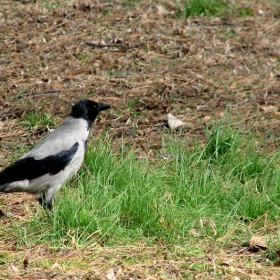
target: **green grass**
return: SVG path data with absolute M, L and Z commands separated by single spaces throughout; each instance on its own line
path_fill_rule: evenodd
M 166 161 L 158 155 L 158 163 L 155 165 L 144 159 L 138 159 L 135 153 L 122 150 L 114 155 L 110 149 L 110 143 L 98 142 L 93 146 L 89 146 L 86 158 L 87 171 L 82 169 L 77 177 L 59 192 L 53 213 L 46 213 L 42 210 L 27 223 L 18 228 L 18 240 L 31 246 L 33 242 L 39 243 L 50 242 L 54 248 L 71 247 L 75 244 L 88 245 L 98 242 L 108 245 L 138 242 L 186 243 L 196 238 L 214 241 L 220 239 L 225 243 L 230 240 L 239 243 L 247 241 L 252 234 L 264 235 L 273 232 L 279 224 L 280 190 L 280 171 L 277 153 L 273 156 L 260 155 L 257 151 L 252 137 L 245 136 L 222 122 L 210 128 L 207 133 L 208 141 L 204 147 L 197 145 L 191 150 L 186 149 L 184 143 L 177 140 L 172 136 L 163 142 L 163 152 L 170 155 Z
M 71 0 L 42 0 L 43 3 L 47 9 L 51 9 L 55 8 L 59 6 L 68 6 L 73 4 L 73 1 Z
M 26 125 L 29 129 L 35 129 L 35 130 L 41 127 L 45 127 L 48 126 L 52 127 L 55 126 L 55 123 L 51 118 L 45 111 L 41 110 L 33 110 L 28 112 L 27 112 L 22 121 L 22 123 Z
M 198 16 L 202 15 L 207 16 L 211 16 L 220 14 L 224 11 L 226 6 L 224 1 L 222 0 L 188 0 L 184 2 L 185 10 L 185 17 L 194 16 Z
M 77 55 L 76 54 L 76 58 L 83 61 L 84 60 L 91 59 L 93 58 L 93 54 L 92 52 L 87 50 L 87 51 L 81 53 Z

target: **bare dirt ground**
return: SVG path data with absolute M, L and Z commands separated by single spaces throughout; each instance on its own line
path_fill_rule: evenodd
M 186 140 L 186 145 L 192 146 L 194 138 L 201 143 L 205 142 L 205 128 L 226 115 L 233 126 L 243 131 L 252 131 L 259 149 L 271 153 L 279 148 L 280 122 L 280 5 L 276 2 L 270 4 L 266 1 L 227 1 L 233 10 L 220 17 L 193 17 L 187 19 L 178 15 L 183 6 L 169 1 L 75 1 L 70 4 L 57 1 L 15 1 L 1 0 L 0 5 L 0 125 L 1 169 L 11 161 L 13 155 L 21 153 L 22 146 L 30 146 L 47 132 L 47 126 L 43 123 L 29 128 L 24 121 L 31 110 L 43 112 L 57 124 L 67 115 L 72 104 L 85 97 L 95 100 L 108 102 L 113 108 L 99 118 L 93 129 L 96 134 L 106 128 L 112 140 L 112 145 L 117 149 L 122 141 L 142 153 L 151 157 L 160 149 L 162 136 L 169 131 L 166 126 L 166 116 L 168 111 L 185 122 L 187 127 L 177 135 Z M 96 247 L 85 250 L 75 249 L 66 252 L 44 247 L 26 248 L 1 240 L 0 247 L 1 252 L 11 254 L 9 263 L 0 263 L 0 270 L 5 270 L 16 279 L 177 279 L 183 278 L 198 279 L 279 279 L 280 271 L 270 260 L 244 252 L 224 251 L 218 248 L 205 248 L 205 254 L 191 257 L 184 252 L 184 248 L 148 246 L 142 244 L 118 248 Z M 25 210 L 31 199 L 25 195 L 6 195 L 0 198 L 9 209 L 13 209 L 15 220 L 27 218 L 33 212 Z M 239 16 L 241 10 L 250 10 L 250 16 Z M 199 269 L 193 269 L 193 264 L 199 264 Z M 121 260 L 128 258 L 134 259 L 130 262 Z

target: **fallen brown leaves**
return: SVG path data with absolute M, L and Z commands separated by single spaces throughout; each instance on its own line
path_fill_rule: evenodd
M 249 250 L 254 251 L 267 250 L 268 248 L 268 246 L 265 239 L 263 238 L 265 237 L 259 236 L 252 236 L 249 241 L 248 246 L 249 244 Z
M 244 279 L 244 277 L 249 277 L 249 279 L 278 279 L 272 269 L 267 267 L 268 260 L 260 260 L 260 257 L 249 252 L 241 254 L 237 252 L 227 253 L 223 251 L 219 251 L 215 248 L 200 247 L 201 252 L 197 254 L 188 252 L 184 247 L 174 246 L 149 246 L 141 244 L 127 246 L 109 247 L 94 246 L 85 251 L 75 250 L 54 251 L 46 247 L 39 247 L 32 249 L 19 250 L 18 252 L 6 251 L 10 256 L 13 261 L 6 262 L 6 273 L 9 273 L 10 277 L 22 279 L 166 279 L 183 279 L 194 276 L 200 279 L 219 279 L 225 275 L 230 279 Z

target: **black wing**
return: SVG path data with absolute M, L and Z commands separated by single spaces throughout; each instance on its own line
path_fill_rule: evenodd
M 10 166 L 3 170 L 0 174 L 0 185 L 2 185 L 16 181 L 26 180 L 24 179 L 32 180 L 41 176 L 48 174 L 54 175 L 58 173 L 65 168 L 72 159 L 79 147 L 79 143 L 77 142 L 68 150 L 64 150 L 54 155 L 49 156 L 43 159 L 36 160 L 32 157 L 23 158 L 17 161 Z

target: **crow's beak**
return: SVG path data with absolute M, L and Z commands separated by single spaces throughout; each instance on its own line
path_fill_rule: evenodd
M 105 103 L 98 103 L 98 108 L 99 112 L 105 110 L 112 108 L 111 107 L 111 106 Z

